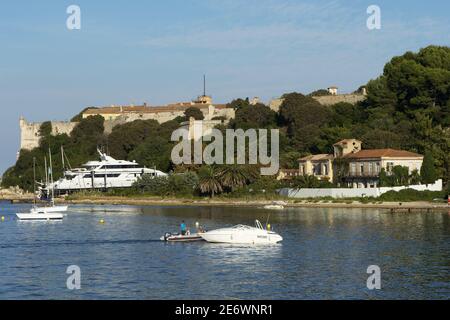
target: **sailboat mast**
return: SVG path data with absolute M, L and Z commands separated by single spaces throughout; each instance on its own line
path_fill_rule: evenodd
M 37 158 L 33 157 L 33 193 L 34 197 L 33 198 L 33 203 L 35 207 L 36 205 L 36 159 Z
M 45 155 L 44 159 L 45 165 L 45 184 L 47 188 L 48 186 L 48 172 L 47 163 L 47 159 Z
M 53 177 L 52 160 L 51 151 L 49 147 L 49 167 L 50 175 L 51 193 L 51 203 L 54 204 L 54 194 L 53 181 Z
M 65 171 L 65 166 L 64 151 L 62 144 L 61 147 L 61 152 L 62 164 L 63 176 Z

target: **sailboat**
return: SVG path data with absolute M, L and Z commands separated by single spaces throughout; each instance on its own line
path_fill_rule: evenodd
M 68 206 L 56 206 L 54 200 L 54 188 L 53 173 L 52 158 L 50 148 L 49 149 L 49 162 L 50 160 L 49 169 L 50 189 L 51 193 L 50 202 L 50 206 L 45 207 L 38 209 L 40 210 L 44 209 L 45 211 L 50 213 L 53 212 L 64 212 L 68 210 Z M 63 147 L 61 147 L 62 158 L 64 155 Z M 63 171 L 64 169 L 64 157 L 63 159 Z
M 16 215 L 19 220 L 26 220 L 30 221 L 45 220 L 45 221 L 52 220 L 62 220 L 64 215 L 60 212 L 64 212 L 68 210 L 68 206 L 56 206 L 54 202 L 54 191 L 52 187 L 51 191 L 51 195 L 50 206 L 38 207 L 36 201 L 36 182 L 35 157 L 33 160 L 33 165 L 34 185 L 33 183 L 34 191 L 34 198 L 32 207 L 28 213 L 17 213 Z M 53 185 L 53 175 L 51 155 L 50 148 L 49 153 L 50 167 L 48 173 L 46 169 L 46 180 L 50 179 L 51 185 Z

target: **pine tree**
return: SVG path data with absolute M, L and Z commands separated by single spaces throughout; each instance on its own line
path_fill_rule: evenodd
M 434 159 L 431 153 L 432 152 L 426 152 L 424 158 L 423 163 L 421 169 L 421 180 L 423 184 L 430 184 L 434 183 L 437 179 L 437 177 L 436 170 L 434 164 Z

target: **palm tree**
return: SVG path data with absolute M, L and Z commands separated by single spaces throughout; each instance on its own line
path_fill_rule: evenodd
M 319 181 L 315 176 L 311 175 L 303 175 L 301 176 L 295 177 L 292 182 L 293 186 L 297 187 L 298 188 L 316 188 L 320 185 Z
M 210 194 L 212 198 L 214 195 L 223 191 L 219 176 L 214 168 L 209 166 L 207 167 L 202 167 L 200 171 L 199 172 L 199 188 L 202 193 Z
M 243 187 L 249 183 L 250 183 L 256 179 L 257 175 L 255 168 L 241 165 L 225 165 L 219 169 L 218 174 L 223 186 L 229 188 L 232 192 L 239 188 Z
M 419 184 L 421 179 L 421 177 L 419 172 L 416 168 L 416 170 L 413 170 L 410 177 L 410 183 L 414 185 L 415 184 Z

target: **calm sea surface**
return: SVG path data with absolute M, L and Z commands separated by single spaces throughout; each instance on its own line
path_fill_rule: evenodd
M 157 239 L 167 231 L 177 231 L 180 221 L 184 219 L 191 227 L 197 221 L 211 229 L 242 223 L 253 225 L 255 218 L 265 223 L 269 211 L 255 208 L 233 207 L 196 207 L 72 206 L 63 222 L 17 222 L 14 215 L 18 211 L 28 210 L 29 206 L 0 203 L 0 214 L 6 218 L 0 225 L 0 299 L 450 299 L 450 213 L 389 214 L 382 210 L 342 209 L 288 209 L 270 214 L 270 221 L 274 229 L 284 237 L 282 244 L 270 246 L 250 246 L 201 243 L 163 243 Z M 378 265 L 381 269 L 382 289 L 373 291 L 366 289 L 368 265 Z M 71 265 L 78 265 L 81 269 L 81 290 L 68 291 L 66 268 Z

